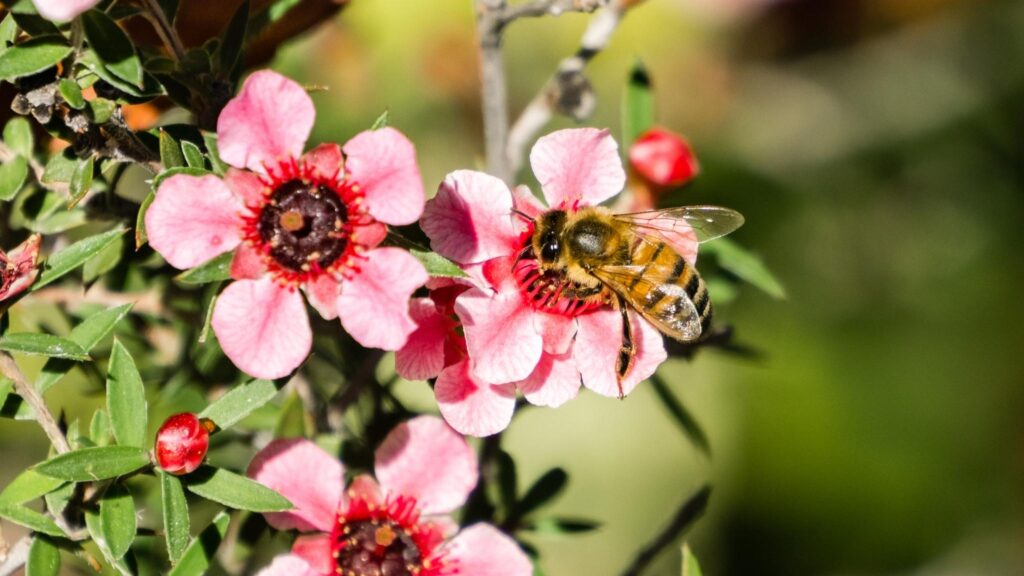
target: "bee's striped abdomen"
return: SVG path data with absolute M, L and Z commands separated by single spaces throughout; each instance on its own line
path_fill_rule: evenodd
M 643 242 L 639 244 L 633 254 L 633 262 L 645 262 L 643 269 L 631 283 L 630 289 L 633 293 L 633 301 L 638 303 L 644 316 L 662 319 L 669 325 L 687 326 L 695 309 L 699 319 L 701 333 L 706 333 L 713 315 L 707 288 L 695 268 L 682 257 L 664 243 Z M 668 334 L 678 339 L 693 340 L 700 336 L 694 330 L 680 330 L 680 334 Z M 692 310 L 689 301 L 694 305 Z

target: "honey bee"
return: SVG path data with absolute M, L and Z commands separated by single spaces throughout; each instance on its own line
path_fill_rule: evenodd
M 622 343 L 616 362 L 619 396 L 623 396 L 621 383 L 632 367 L 636 354 L 636 342 L 627 312 L 633 309 L 665 335 L 682 342 L 694 342 L 707 333 L 712 316 L 712 308 L 706 286 L 694 266 L 688 263 L 685 256 L 695 241 L 704 242 L 727 234 L 743 225 L 744 217 L 734 210 L 713 206 L 691 206 L 628 214 L 614 214 L 606 207 L 594 206 L 575 211 L 551 210 L 533 219 L 534 231 L 516 263 L 535 260 L 535 264 L 520 280 L 537 305 L 557 307 L 562 311 L 572 313 L 603 305 L 612 305 L 622 312 Z

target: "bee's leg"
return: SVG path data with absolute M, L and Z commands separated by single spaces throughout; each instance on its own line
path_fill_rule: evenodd
M 620 400 L 624 398 L 622 382 L 631 369 L 635 359 L 636 351 L 627 305 L 620 295 L 618 298 L 618 305 L 622 318 L 623 333 L 622 338 L 622 343 L 616 361 L 616 372 L 619 396 Z

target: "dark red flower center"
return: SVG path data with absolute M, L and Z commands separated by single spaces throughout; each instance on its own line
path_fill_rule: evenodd
M 422 554 L 412 535 L 402 526 L 392 520 L 362 520 L 348 523 L 343 527 L 339 542 L 340 546 L 336 556 L 336 572 L 345 576 L 411 576 L 420 573 L 423 561 Z
M 285 182 L 276 188 L 259 216 L 257 227 L 260 238 L 269 246 L 271 256 L 283 267 L 296 272 L 309 272 L 314 265 L 324 269 L 328 268 L 344 253 L 349 241 L 346 227 L 348 220 L 348 209 L 336 192 L 323 184 L 316 184 L 296 179 Z

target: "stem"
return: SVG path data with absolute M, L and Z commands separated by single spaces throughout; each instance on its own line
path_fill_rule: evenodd
M 150 13 L 148 18 L 153 25 L 161 39 L 168 48 L 175 60 L 180 61 L 184 58 L 185 53 L 185 49 L 176 31 L 167 18 L 157 0 L 141 0 Z
M 35 411 L 37 421 L 58 453 L 62 454 L 70 451 L 70 447 L 65 436 L 61 431 L 39 392 L 27 380 L 10 355 L 5 352 L 0 352 L 0 373 L 13 381 L 15 390 L 31 407 Z
M 506 182 L 510 182 L 513 175 L 508 162 L 508 156 L 506 150 L 508 129 L 507 92 L 502 45 L 503 21 L 501 15 L 506 5 L 505 0 L 476 0 L 478 40 L 480 53 L 481 89 L 487 171 Z
M 668 525 L 646 546 L 639 552 L 630 566 L 623 572 L 623 576 L 640 576 L 647 567 L 665 548 L 678 540 L 683 534 L 705 511 L 711 494 L 711 489 L 710 485 L 705 485 L 683 502 Z
M 10 549 L 5 551 L 2 558 L 0 558 L 0 576 L 8 576 L 18 571 L 27 561 L 29 552 L 31 545 L 31 537 L 24 537 L 14 544 Z

